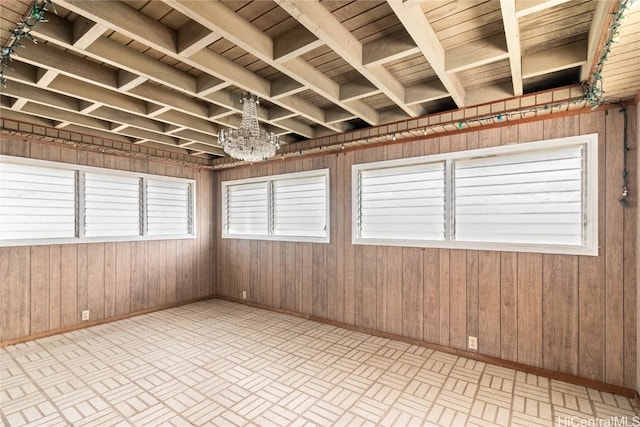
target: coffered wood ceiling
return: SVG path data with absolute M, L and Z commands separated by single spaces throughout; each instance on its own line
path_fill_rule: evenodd
M 240 94 L 246 90 L 261 96 L 259 114 L 264 126 L 278 134 L 287 143 L 517 96 L 538 90 L 586 81 L 609 25 L 609 14 L 619 3 L 614 0 L 498 0 L 482 1 L 416 0 L 358 1 L 336 0 L 186 1 L 182 0 L 118 1 L 54 0 L 58 13 L 47 12 L 48 22 L 39 24 L 32 30 L 38 45 L 26 41 L 6 71 L 7 87 L 2 89 L 0 113 L 8 118 L 207 157 L 224 155 L 217 138 L 219 128 L 240 126 Z M 633 98 L 640 90 L 640 7 L 628 11 L 617 43 L 604 69 L 606 96 L 610 99 Z M 25 0 L 3 0 L 0 4 L 2 46 L 6 45 L 20 20 L 29 13 L 32 2 Z

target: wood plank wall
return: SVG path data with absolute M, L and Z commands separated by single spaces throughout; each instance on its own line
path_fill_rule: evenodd
M 624 209 L 620 203 L 623 156 L 623 117 L 617 108 L 429 139 L 316 157 L 272 162 L 216 172 L 215 198 L 220 201 L 220 181 L 329 167 L 331 182 L 331 244 L 320 244 L 220 239 L 220 210 L 216 210 L 215 232 L 217 249 L 216 292 L 225 297 L 241 299 L 243 289 L 252 302 L 466 350 L 467 335 L 477 336 L 481 354 L 630 388 L 636 387 L 636 222 L 637 200 L 632 196 L 630 208 Z M 599 229 L 600 255 L 596 257 L 547 254 L 351 245 L 351 165 L 358 163 L 455 151 L 569 136 L 595 132 L 599 133 Z M 636 107 L 631 107 L 629 141 L 632 150 L 636 148 Z M 636 176 L 636 156 L 628 156 L 629 176 Z
M 22 337 L 75 326 L 81 323 L 81 311 L 90 309 L 90 321 L 96 321 L 212 295 L 214 291 L 214 242 L 212 238 L 213 212 L 213 172 L 174 164 L 84 151 L 27 139 L 2 135 L 0 142 L 0 154 L 24 157 L 195 179 L 197 192 L 197 239 L 8 247 L 0 248 L 0 342 Z

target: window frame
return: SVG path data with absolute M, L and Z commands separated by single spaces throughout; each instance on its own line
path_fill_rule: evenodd
M 192 179 L 128 171 L 60 162 L 5 155 L 0 155 L 0 164 L 5 163 L 72 171 L 76 174 L 75 192 L 76 196 L 75 212 L 76 232 L 75 237 L 63 238 L 8 239 L 0 239 L 0 247 L 90 243 L 166 240 L 193 239 L 197 237 L 197 220 L 196 181 Z M 123 176 L 136 178 L 141 181 L 140 190 L 141 205 L 139 214 L 141 219 L 140 234 L 135 236 L 106 236 L 86 237 L 85 232 L 85 181 L 84 177 L 86 172 L 104 175 Z M 190 187 L 190 202 L 189 213 L 191 218 L 188 235 L 147 235 L 147 179 L 187 183 Z
M 525 252 L 597 256 L 598 250 L 598 133 L 582 135 L 516 144 L 423 156 L 376 162 L 353 164 L 352 169 L 352 244 L 357 245 L 401 246 L 408 247 Z M 454 162 L 457 160 L 540 151 L 552 148 L 558 148 L 584 145 L 583 170 L 583 221 L 584 233 L 582 245 L 519 243 L 482 242 L 455 240 L 454 230 L 455 225 L 454 186 Z M 359 179 L 359 171 L 387 167 L 396 167 L 438 162 L 445 161 L 445 211 L 444 216 L 445 240 L 421 240 L 386 238 L 364 238 L 359 236 L 360 229 L 358 218 L 360 214 L 359 205 L 360 194 Z
M 221 182 L 221 208 L 220 213 L 221 235 L 222 239 L 234 239 L 257 240 L 314 243 L 330 243 L 330 174 L 328 168 L 305 171 L 240 179 Z M 325 205 L 326 231 L 325 236 L 320 237 L 314 236 L 294 236 L 274 234 L 274 206 L 273 206 L 274 194 L 273 181 L 322 176 L 325 178 Z M 266 182 L 266 187 L 268 204 L 267 211 L 267 234 L 249 234 L 227 233 L 227 187 L 238 185 L 256 183 L 261 183 Z

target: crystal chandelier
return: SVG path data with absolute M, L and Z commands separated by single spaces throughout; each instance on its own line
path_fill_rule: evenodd
M 219 133 L 218 138 L 224 149 L 224 151 L 234 158 L 251 162 L 263 160 L 274 156 L 280 145 L 278 137 L 272 132 L 268 132 L 260 128 L 257 115 L 257 105 L 259 105 L 259 98 L 255 95 L 248 93 L 244 93 L 241 97 L 241 102 L 243 105 L 243 112 L 241 124 L 239 129 L 222 129 Z

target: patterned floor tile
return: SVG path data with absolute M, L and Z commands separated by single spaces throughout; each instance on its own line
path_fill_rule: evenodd
M 0 426 L 225 426 L 518 426 L 548 426 L 591 425 L 599 419 L 618 423 L 636 419 L 639 410 L 626 398 L 401 342 L 322 324 L 303 319 L 218 300 L 209 300 L 37 340 L 0 349 Z

